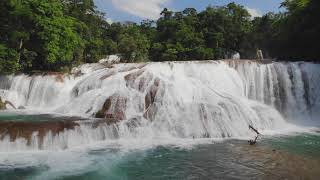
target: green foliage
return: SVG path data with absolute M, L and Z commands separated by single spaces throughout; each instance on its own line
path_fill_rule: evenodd
M 258 49 L 262 49 L 265 57 L 284 59 L 317 59 L 320 55 L 320 48 L 317 44 L 320 40 L 320 0 L 286 0 L 280 5 L 288 11 L 276 14 L 272 13 L 252 19 L 247 11 L 243 6 L 232 3 L 225 6 L 210 6 L 200 13 L 195 8 L 188 8 L 180 12 L 174 12 L 165 8 L 161 13 L 161 17 L 157 21 L 149 20 L 142 21 L 140 25 L 130 22 L 110 24 L 106 22 L 104 14 L 96 10 L 93 0 L 6 0 L 0 2 L 0 74 L 6 74 L 21 71 L 41 70 L 60 71 L 65 71 L 78 64 L 96 62 L 100 59 L 111 54 L 120 54 L 123 62 L 160 61 L 174 61 L 220 59 L 229 56 L 238 51 L 242 58 L 254 58 Z
M 12 49 L 6 47 L 5 45 L 1 44 L 0 45 L 0 74 L 8 74 L 13 73 L 19 70 L 20 68 L 20 66 L 17 60 L 18 60 L 18 53 Z
M 320 52 L 320 48 L 318 44 L 320 37 L 320 25 L 319 21 L 320 15 L 320 1 L 316 0 L 293 0 L 285 6 L 289 12 L 287 16 L 280 26 L 281 31 L 280 38 L 284 37 L 288 41 L 283 41 L 283 43 L 286 47 L 282 56 L 287 59 L 307 59 L 305 58 L 315 59 L 319 58 Z
M 186 60 L 224 58 L 225 56 L 238 51 L 241 49 L 241 43 L 250 31 L 251 23 L 249 14 L 244 7 L 233 3 L 231 3 L 226 6 L 220 7 L 208 7 L 205 11 L 198 13 L 194 8 L 188 8 L 181 12 L 176 12 L 174 13 L 165 9 L 162 13 L 162 17 L 157 22 L 157 32 L 155 40 L 156 45 L 152 45 L 151 52 L 152 60 L 158 61 L 169 60 Z
M 254 21 L 254 25 L 255 29 L 252 31 L 251 36 L 255 40 L 253 43 L 255 47 L 262 47 L 269 57 L 273 57 L 281 59 L 296 60 L 318 60 L 320 56 L 320 48 L 317 43 L 320 41 L 320 23 L 318 22 L 320 17 L 320 1 L 316 0 L 287 0 L 281 5 L 288 10 L 281 14 L 268 14 Z
M 36 18 L 37 39 L 40 43 L 42 47 L 40 51 L 42 57 L 44 57 L 43 62 L 44 68 L 51 69 L 56 69 L 55 66 L 62 66 L 70 64 L 73 58 L 73 54 L 77 47 L 82 45 L 82 42 L 79 36 L 76 32 L 76 20 L 70 17 L 63 15 L 63 10 L 62 5 L 59 1 L 55 2 L 49 1 L 47 2 L 42 0 L 37 4 L 37 8 L 32 12 L 36 13 L 35 20 Z
M 244 41 L 246 36 L 249 32 L 251 27 L 250 16 L 246 9 L 242 6 L 234 4 L 236 3 L 231 3 L 224 7 L 209 7 L 204 11 L 199 14 L 201 25 L 199 30 L 203 31 L 205 38 L 207 47 L 215 49 L 215 58 L 223 58 L 230 53 L 239 52 L 241 49 L 242 42 Z
M 135 25 L 127 25 L 129 26 L 125 27 L 124 33 L 119 36 L 118 47 L 119 52 L 123 55 L 124 60 L 127 62 L 136 62 L 147 61 L 148 59 L 148 51 L 150 47 L 150 43 L 149 40 L 146 35 L 141 33 L 139 27 Z
M 81 47 L 76 50 L 76 55 L 74 58 L 78 61 L 89 63 L 97 62 L 100 59 L 105 55 L 111 53 L 109 52 L 110 48 L 106 46 L 110 39 L 106 35 L 109 25 L 104 19 L 104 14 L 100 12 L 95 10 L 95 6 L 93 0 L 70 0 L 64 2 L 65 14 L 72 17 L 76 19 L 78 23 L 76 24 L 77 32 L 80 36 L 82 41 Z
M 71 64 L 75 51 L 82 46 L 82 40 L 76 31 L 78 20 L 64 14 L 64 10 L 61 1 L 57 0 L 27 0 L 23 1 L 15 0 L 8 0 L 2 4 L 1 9 L 7 14 L 0 14 L 1 26 L 0 30 L 2 39 L 7 45 L 11 49 L 16 51 L 18 54 L 17 61 L 23 70 L 39 69 L 44 70 L 58 70 L 62 66 Z M 4 16 L 8 16 L 8 20 L 4 20 Z

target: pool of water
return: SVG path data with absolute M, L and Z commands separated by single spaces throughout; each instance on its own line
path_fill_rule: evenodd
M 320 135 L 316 133 L 305 133 L 283 136 L 265 137 L 260 140 L 256 146 L 249 146 L 246 141 L 240 140 L 232 140 L 218 141 L 211 139 L 154 139 L 154 142 L 147 142 L 143 140 L 123 139 L 115 140 L 108 142 L 99 142 L 61 151 L 39 151 L 17 152 L 12 153 L 8 152 L 0 152 L 0 179 L 28 179 L 52 179 L 75 180 L 98 180 L 102 179 L 115 180 L 135 180 L 146 179 L 150 180 L 183 179 L 284 179 L 317 179 L 320 175 Z M 15 114 L 10 112 L 0 113 L 0 121 L 8 120 L 17 121 L 32 121 L 53 120 L 60 118 L 56 116 L 46 115 Z
M 277 137 L 270 138 L 265 140 L 265 143 L 276 149 L 283 150 L 301 155 L 307 156 L 315 158 L 320 158 L 320 138 L 319 133 L 303 133 L 301 134 L 296 134 L 288 136 L 283 136 L 276 138 Z
M 178 147 L 174 146 L 159 146 L 148 149 L 137 149 L 125 150 L 118 146 L 113 147 L 109 145 L 104 147 L 82 150 L 76 150 L 60 152 L 42 152 L 10 154 L 11 157 L 6 157 L 8 154 L 0 154 L 0 179 L 64 179 L 68 180 L 89 179 L 132 179 L 134 180 L 147 179 L 246 179 L 250 178 L 255 179 L 268 179 L 310 177 L 311 179 L 317 177 L 320 169 L 318 160 L 310 159 L 305 159 L 294 154 L 289 154 L 283 151 L 273 157 L 273 154 L 278 153 L 267 149 L 254 147 L 246 147 L 245 141 L 234 141 L 196 145 L 191 148 Z M 296 167 L 285 164 L 290 162 L 303 163 L 304 168 L 316 168 L 311 172 L 298 172 Z M 274 166 L 277 162 L 280 166 Z

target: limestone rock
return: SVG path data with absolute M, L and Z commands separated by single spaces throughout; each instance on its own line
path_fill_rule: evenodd
M 159 80 L 158 78 L 154 80 L 154 83 L 150 88 L 145 97 L 145 109 L 148 109 L 150 105 L 154 103 L 155 101 L 156 96 L 159 88 L 160 82 L 160 78 Z
M 96 113 L 96 118 L 105 118 L 109 119 L 122 120 L 126 119 L 125 110 L 126 110 L 127 98 L 120 95 L 121 94 L 116 93 L 114 94 L 108 98 L 106 100 L 101 110 Z

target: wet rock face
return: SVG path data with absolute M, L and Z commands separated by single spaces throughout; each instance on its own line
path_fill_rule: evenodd
M 106 116 L 106 114 L 105 113 L 110 109 L 111 105 L 111 98 L 109 97 L 105 102 L 101 110 L 96 113 L 95 117 L 98 118 L 105 118 Z
M 157 105 L 155 104 L 156 100 L 156 97 L 158 94 L 159 93 L 160 79 L 156 78 L 154 81 L 153 85 L 149 88 L 145 97 L 145 112 L 143 116 L 147 119 L 152 120 L 154 119 L 154 116 L 157 111 Z
M 10 140 L 10 142 L 14 142 L 18 140 L 18 139 L 22 139 L 26 140 L 28 146 L 32 145 L 34 142 L 38 142 L 38 149 L 44 149 L 43 145 L 48 142 L 47 138 L 49 137 L 53 138 L 68 131 L 78 132 L 77 131 L 82 132 L 81 128 L 92 128 L 93 130 L 97 129 L 102 126 L 104 127 L 108 126 L 113 128 L 114 137 L 118 137 L 116 128 L 115 124 L 118 122 L 114 119 L 110 119 L 90 120 L 80 119 L 76 117 L 71 119 L 59 120 L 35 121 L 20 121 L 16 122 L 12 121 L 0 121 L 0 141 L 6 140 Z
M 126 109 L 127 102 L 127 98 L 122 96 L 121 95 L 116 93 L 108 98 L 106 100 L 101 110 L 96 113 L 96 118 L 105 118 L 118 120 L 122 120 L 126 119 L 125 111 Z
M 146 84 L 148 84 L 148 80 L 145 78 L 149 76 L 142 76 L 145 72 L 142 68 L 142 70 L 137 71 L 129 74 L 124 77 L 125 81 L 126 81 L 126 85 L 127 87 L 135 89 L 141 92 L 143 92 Z M 152 79 L 152 75 L 150 73 L 150 75 Z
M 55 121 L 33 122 L 20 122 L 4 121 L 0 122 L 0 140 L 3 140 L 6 136 L 10 136 L 10 141 L 14 141 L 19 138 L 23 138 L 27 140 L 29 145 L 30 144 L 33 133 L 38 132 L 38 137 L 40 141 L 40 145 L 41 143 L 42 145 L 43 139 L 48 132 L 52 132 L 52 135 L 56 135 L 66 130 L 73 130 L 76 126 L 80 125 L 74 121 L 73 121 L 68 120 L 64 121 L 60 120 L 62 121 Z
M 155 79 L 153 84 L 150 88 L 145 97 L 145 109 L 148 109 L 152 103 L 153 104 L 155 101 L 155 100 L 159 87 L 160 83 L 160 79 L 156 78 L 158 79 Z
M 100 80 L 104 80 L 116 74 L 116 72 L 114 71 L 110 71 L 110 72 L 101 77 L 100 76 Z
M 152 73 L 147 72 L 143 69 L 140 70 L 132 73 L 131 73 L 125 76 L 126 86 L 133 89 L 146 94 L 144 100 L 144 109 L 143 107 L 144 112 L 143 117 L 150 120 L 153 120 L 155 115 L 157 111 L 157 105 L 155 104 L 159 89 L 161 83 L 159 78 L 155 78 Z

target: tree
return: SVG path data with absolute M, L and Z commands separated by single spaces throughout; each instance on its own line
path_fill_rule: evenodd
M 18 52 L 17 52 L 14 50 L 9 48 L 2 44 L 0 44 L 0 74 L 7 74 L 14 73 L 20 69 L 20 66 L 17 60 L 18 58 Z
M 127 26 L 123 34 L 121 34 L 119 38 L 118 46 L 119 53 L 121 53 L 126 62 L 135 62 L 148 61 L 149 58 L 148 55 L 149 50 L 150 46 L 150 42 L 146 35 L 142 33 L 137 25 L 130 25 L 128 26 Z
M 320 32 L 320 27 L 318 20 L 320 17 L 320 2 L 316 0 L 286 0 L 280 5 L 288 10 L 286 12 L 277 14 L 268 13 L 261 18 L 258 18 L 253 21 L 253 30 L 251 33 L 252 42 L 254 47 L 259 47 L 264 50 L 268 56 L 280 59 L 295 60 L 317 60 L 320 55 L 320 49 L 317 43 L 320 39 L 319 30 Z
M 161 12 L 161 16 L 157 21 L 145 20 L 139 25 L 133 22 L 117 23 L 109 24 L 105 18 L 105 14 L 97 10 L 92 0 L 6 0 L 0 2 L 0 74 L 22 71 L 43 70 L 57 71 L 83 63 L 97 62 L 99 59 L 111 54 L 121 54 L 123 62 L 156 61 L 175 61 L 217 59 L 224 58 L 236 52 L 240 53 L 242 58 L 254 58 L 256 49 L 262 49 L 266 57 L 271 58 L 294 60 L 308 59 L 315 60 L 320 57 L 320 48 L 317 44 L 320 40 L 320 25 L 318 21 L 320 17 L 320 0 L 285 0 L 281 5 L 287 11 L 279 13 L 269 13 L 261 17 L 251 18 L 248 12 L 243 6 L 233 3 L 223 6 L 210 6 L 200 13 L 195 8 L 187 8 L 180 12 L 173 12 L 166 8 Z
M 59 68 L 59 66 L 63 66 L 71 64 L 75 50 L 79 47 L 81 47 L 83 42 L 80 37 L 76 32 L 77 23 L 75 19 L 64 15 L 63 7 L 60 1 L 46 0 L 42 0 L 40 1 L 30 1 L 29 5 L 33 7 L 33 11 L 35 18 L 36 24 L 35 28 L 37 32 L 36 34 L 37 36 L 34 40 L 40 43 L 41 48 L 37 49 L 37 51 L 41 59 L 38 59 L 37 63 L 41 62 L 42 68 L 50 70 L 55 70 Z M 34 64 L 35 67 L 39 64 Z
M 290 1 L 286 0 L 282 5 L 288 10 L 285 18 L 281 26 L 281 31 L 280 37 L 285 37 L 286 41 L 283 41 L 286 48 L 284 52 L 283 57 L 287 59 L 318 59 L 320 54 L 320 49 L 317 43 L 320 39 L 319 30 L 320 32 L 320 24 L 318 23 L 320 16 L 320 2 L 316 0 L 292 0 Z

